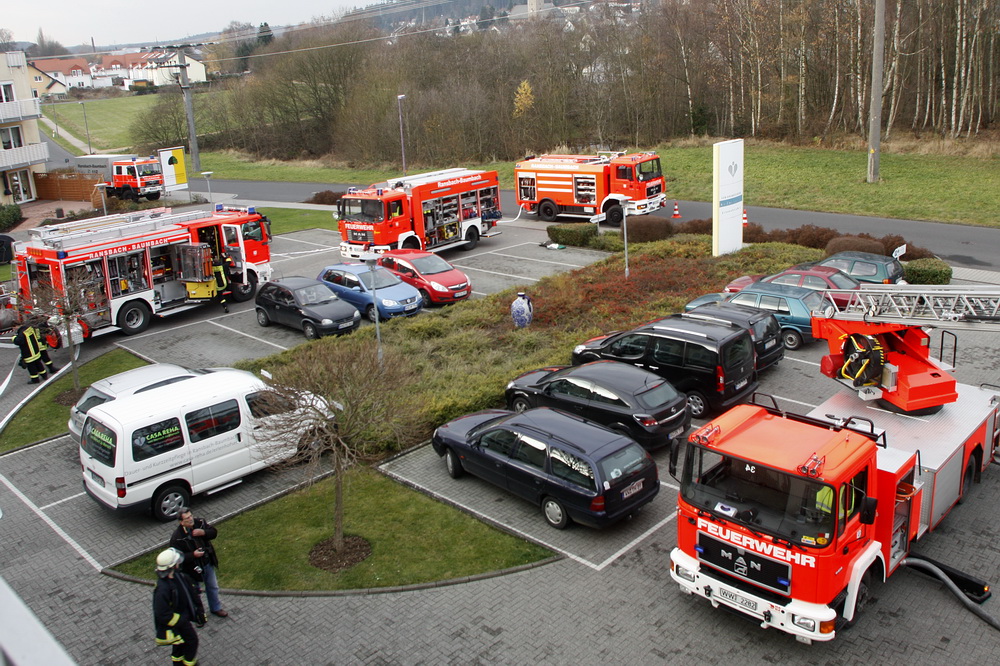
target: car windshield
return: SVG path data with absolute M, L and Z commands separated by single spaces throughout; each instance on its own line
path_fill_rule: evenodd
M 817 311 L 822 311 L 827 303 L 827 302 L 822 293 L 818 291 L 814 291 L 801 299 L 810 312 Z
M 636 170 L 638 179 L 641 182 L 652 180 L 658 178 L 662 175 L 660 159 L 656 158 L 654 159 L 639 163 Z
M 728 519 L 734 519 L 754 529 L 806 546 L 822 547 L 832 542 L 835 527 L 834 514 L 834 488 L 802 475 L 789 473 L 720 453 L 704 447 L 689 443 L 685 453 L 685 461 L 681 478 L 681 497 L 694 507 Z
M 778 335 L 780 331 L 780 327 L 775 317 L 772 315 L 759 320 L 752 325 L 755 336 L 757 340 L 767 340 Z
M 346 220 L 369 221 L 381 221 L 384 217 L 384 208 L 382 202 L 378 200 L 343 197 L 338 203 L 338 211 L 341 218 Z
M 754 352 L 753 343 L 748 333 L 744 333 L 724 346 L 722 354 L 723 358 L 723 365 L 726 370 L 737 368 L 753 359 Z
M 620 479 L 626 478 L 646 465 L 647 461 L 653 461 L 643 448 L 635 443 L 630 443 L 599 461 L 602 479 L 613 484 Z
M 639 393 L 636 396 L 641 406 L 646 409 L 651 410 L 658 408 L 671 403 L 676 400 L 679 394 L 670 383 L 665 381 L 650 389 Z
M 423 275 L 431 275 L 446 272 L 454 269 L 447 261 L 436 255 L 432 254 L 431 255 L 412 258 L 411 261 L 418 272 Z
M 365 286 L 367 290 L 387 288 L 401 283 L 400 279 L 385 268 L 375 267 L 375 274 L 374 286 L 373 283 L 373 275 L 371 270 L 366 270 L 359 273 L 358 277 Z
M 140 165 L 139 164 L 138 170 L 139 176 L 150 176 L 159 175 L 162 173 L 160 163 L 149 163 Z
M 76 404 L 75 409 L 84 414 L 94 407 L 114 399 L 113 397 L 90 386 Z
M 498 425 L 513 417 L 518 416 L 516 413 L 505 413 L 483 422 L 471 429 L 467 435 L 467 440 L 472 440 L 480 433 L 487 429 Z
M 835 273 L 830 276 L 830 279 L 838 289 L 857 289 L 860 283 L 856 280 L 845 274 L 841 273 Z
M 297 303 L 304 306 L 327 303 L 332 301 L 337 300 L 337 296 L 330 288 L 323 284 L 316 284 L 294 290 L 294 295 Z

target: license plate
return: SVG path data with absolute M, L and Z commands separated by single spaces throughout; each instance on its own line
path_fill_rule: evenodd
M 751 611 L 756 611 L 758 605 L 756 601 L 746 598 L 741 595 L 736 594 L 724 588 L 720 588 L 718 591 L 719 596 L 725 599 L 735 603 Z
M 738 381 L 735 385 L 735 389 L 738 390 L 744 387 L 748 384 L 748 378 L 744 378 L 743 380 Z
M 773 339 L 768 341 L 765 343 L 765 349 L 768 349 L 772 347 L 777 343 L 777 339 Z
M 622 492 L 622 498 L 626 499 L 637 493 L 642 489 L 644 481 L 645 480 L 641 479 L 626 487 Z
M 418 306 L 417 302 L 403 306 L 405 311 L 410 311 L 416 309 Z
M 105 482 L 103 478 L 97 474 L 92 470 L 88 470 L 93 481 L 102 488 L 106 487 L 105 486 Z
M 678 437 L 684 432 L 685 428 L 682 426 L 669 433 L 669 438 L 674 438 Z
M 350 327 L 353 325 L 353 321 L 346 321 L 348 322 L 343 322 L 337 327 L 341 329 Z
M 454 296 L 457 298 L 463 297 L 467 295 L 467 290 L 463 290 L 455 293 Z

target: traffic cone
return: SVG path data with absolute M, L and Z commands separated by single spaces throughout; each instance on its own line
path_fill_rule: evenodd
M 744 227 L 748 225 L 748 221 L 747 212 L 745 208 L 743 211 L 742 219 L 742 223 Z
M 679 211 L 678 201 L 674 201 L 674 211 L 672 217 L 673 218 L 678 219 L 682 217 Z

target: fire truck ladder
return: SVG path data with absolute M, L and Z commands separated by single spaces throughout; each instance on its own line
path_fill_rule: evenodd
M 839 305 L 832 301 L 826 304 L 822 312 L 813 312 L 814 316 L 819 318 L 876 323 L 883 323 L 965 330 L 985 330 L 1000 331 L 1000 287 L 992 286 L 946 285 L 935 286 L 923 285 L 866 285 L 858 290 L 830 290 L 824 293 L 837 296 L 845 304 Z
M 30 238 L 34 241 L 57 250 L 74 247 L 79 244 L 129 237 L 136 234 L 155 231 L 171 225 L 203 218 L 210 214 L 203 211 L 190 211 L 190 212 L 170 214 L 158 213 L 139 213 L 116 215 L 37 228 L 29 230 Z

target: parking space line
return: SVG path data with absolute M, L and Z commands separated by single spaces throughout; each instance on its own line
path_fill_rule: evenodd
M 800 401 L 790 398 L 775 395 L 774 398 L 804 406 L 812 409 L 817 407 L 817 404 Z
M 12 484 L 0 473 L 0 481 L 28 507 L 33 512 L 39 517 L 58 535 L 75 550 L 84 559 L 99 572 L 104 568 L 74 540 L 53 521 L 46 515 L 26 496 Z
M 291 237 L 286 235 L 281 235 L 281 239 L 293 242 L 310 245 L 314 245 L 331 249 L 339 247 L 339 241 L 334 245 L 326 245 L 312 241 L 305 240 Z M 320 231 L 326 231 L 325 229 Z
M 282 350 L 287 350 L 287 347 L 269 341 L 231 327 L 221 324 L 214 320 L 208 320 L 208 323 L 217 326 L 226 330 L 252 339 L 265 344 L 270 345 Z
M 50 508 L 85 495 L 85 492 L 81 492 L 74 495 L 56 501 L 44 506 L 40 507 L 40 511 L 44 511 Z
M 785 360 L 789 360 L 813 366 L 819 367 L 820 363 L 815 362 L 797 358 L 785 355 Z
M 676 510 L 672 513 L 624 546 L 599 565 L 593 568 L 598 571 L 601 571 L 610 564 L 630 550 L 653 533 L 668 523 L 676 518 Z
M 499 252 L 495 252 L 493 255 L 529 261 L 539 263 L 556 264 L 554 265 L 566 266 L 574 268 L 581 268 L 587 265 L 570 264 L 572 263 L 545 260 L 535 258 L 516 256 L 518 255 L 507 254 Z
M 502 276 L 520 280 L 526 280 L 532 282 L 538 282 L 539 279 L 522 276 L 518 276 L 507 273 L 486 270 L 477 268 L 461 266 L 461 270 L 468 272 L 476 272 Z M 455 267 L 459 267 L 456 263 Z

